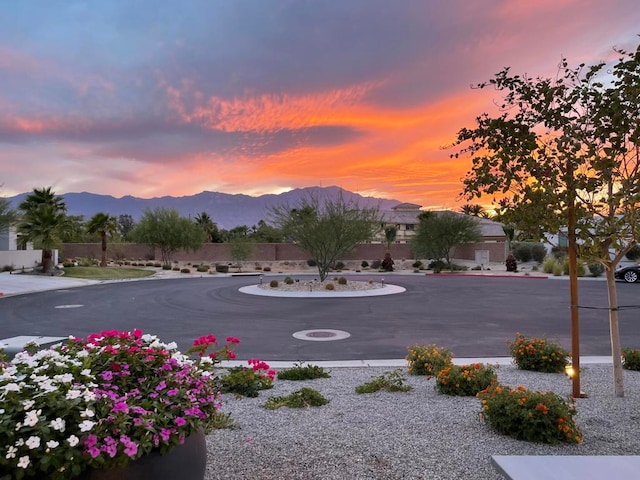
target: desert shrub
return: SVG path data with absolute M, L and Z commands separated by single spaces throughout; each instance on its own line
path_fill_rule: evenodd
M 433 344 L 428 345 L 415 345 L 408 348 L 408 354 L 405 359 L 409 362 L 408 373 L 414 375 L 425 375 L 429 377 L 436 375 L 441 369 L 451 365 L 452 354 L 449 350 Z
M 473 267 L 470 269 L 473 271 L 478 271 L 482 270 L 482 267 L 479 265 L 477 265 Z
M 533 271 L 538 271 L 539 269 L 537 265 L 533 265 L 531 269 Z
M 332 283 L 327 283 L 325 286 L 325 290 L 331 291 L 335 290 L 335 285 Z
M 170 270 L 172 269 L 171 265 L 167 264 L 163 264 L 165 265 L 162 265 L 162 270 Z
M 530 391 L 521 385 L 514 389 L 494 383 L 488 388 L 477 395 L 482 402 L 482 418 L 498 432 L 520 440 L 553 444 L 561 442 L 574 443 L 581 443 L 582 436 L 573 419 L 576 412 L 572 401 L 568 401 L 553 392 Z
M 79 265 L 84 267 L 88 267 L 96 265 L 98 263 L 96 259 L 94 257 L 90 256 L 85 256 L 87 257 L 81 257 L 77 260 Z
M 388 272 L 393 271 L 394 267 L 393 269 L 394 262 L 389 252 L 387 252 L 384 257 L 382 262 L 381 263 L 380 268 Z
M 377 270 L 381 268 L 381 263 L 383 263 L 379 260 L 374 260 L 371 264 L 371 268 L 375 270 Z
M 210 267 L 207 265 L 201 264 L 196 267 L 196 271 L 199 272 L 206 272 L 208 271 Z
M 622 351 L 623 368 L 630 370 L 640 371 L 640 350 L 636 349 L 627 348 L 623 348 Z
M 434 260 L 429 263 L 427 269 L 432 270 L 436 273 L 438 273 L 447 266 L 445 261 L 440 260 Z
M 321 393 L 314 389 L 310 388 L 303 388 L 287 396 L 272 397 L 268 399 L 264 407 L 267 409 L 274 410 L 281 407 L 298 408 L 315 407 L 324 405 L 330 402 Z
M 180 271 L 180 267 L 178 266 L 176 266 L 172 268 L 172 271 Z
M 468 365 L 450 365 L 440 370 L 436 376 L 436 386 L 439 391 L 444 394 L 456 396 L 474 396 L 488 387 L 493 382 L 498 379 L 493 367 L 477 363 Z
M 185 268 L 187 267 L 180 269 L 180 272 L 184 274 L 188 274 L 192 272 L 191 271 L 190 268 Z
M 554 267 L 557 263 L 557 260 L 552 256 L 547 256 L 544 260 L 542 265 L 542 269 L 544 273 L 551 274 L 553 273 Z
M 640 259 L 640 245 L 636 245 L 630 249 L 626 254 L 626 258 L 632 261 L 636 261 L 636 260 Z
M 605 270 L 604 266 L 599 262 L 589 263 L 588 268 L 590 273 L 592 277 L 597 277 L 603 274 Z
M 332 267 L 333 270 L 341 270 L 345 269 L 346 266 L 345 265 L 342 261 L 337 261 Z
M 317 263 L 315 259 L 308 259 L 307 261 L 307 265 L 310 267 L 316 267 L 317 265 Z
M 529 370 L 550 373 L 559 373 L 564 371 L 564 367 L 568 364 L 569 353 L 556 343 L 550 342 L 546 339 L 534 338 L 527 337 L 517 332 L 515 341 L 508 342 L 510 353 L 516 366 L 522 370 Z
M 285 284 L 290 285 L 294 283 L 294 279 L 292 277 L 288 276 L 286 278 L 285 276 L 284 282 Z
M 274 279 L 275 280 L 271 280 L 269 286 L 270 284 L 270 287 L 274 288 L 278 287 L 279 283 L 278 281 Z
M 154 266 L 154 262 L 146 262 L 144 266 L 148 267 L 152 267 Z
M 322 367 L 315 365 L 305 365 L 301 362 L 288 369 L 282 371 L 277 374 L 278 379 L 295 381 L 308 380 L 322 378 L 330 378 L 330 372 L 328 372 Z
M 266 267 L 263 268 L 264 273 L 265 272 L 269 272 L 271 271 L 271 267 L 266 266 Z
M 534 243 L 531 245 L 531 249 L 532 259 L 538 263 L 542 263 L 546 257 L 547 251 L 544 244 L 538 243 Z
M 225 393 L 233 393 L 239 396 L 253 397 L 257 397 L 260 390 L 272 388 L 275 375 L 275 371 L 271 370 L 268 364 L 257 359 L 251 359 L 246 362 L 251 366 L 247 367 L 242 366 L 229 368 L 227 375 L 221 376 L 221 390 Z
M 563 247 L 554 246 L 551 250 L 551 255 L 558 260 L 562 261 L 568 254 L 568 249 L 567 247 Z
M 347 283 L 347 279 L 344 277 L 339 277 L 337 281 L 338 281 L 338 284 L 342 285 L 346 285 Z
M 228 273 L 229 271 L 229 266 L 225 264 L 216 264 L 215 267 L 215 271 L 219 273 Z
M 158 262 L 156 262 L 152 265 L 155 267 L 159 268 L 163 266 L 162 263 Z
M 452 263 L 450 267 L 451 270 L 454 271 L 466 271 L 468 270 L 468 266 Z
M 513 247 L 513 254 L 516 260 L 522 262 L 529 262 L 532 257 L 531 244 L 524 242 L 522 243 L 516 243 Z
M 365 268 L 369 267 L 369 263 L 365 260 L 364 259 L 361 263 L 361 267 L 364 268 Z
M 416 260 L 412 265 L 413 268 L 417 268 L 418 269 L 423 268 L 423 262 L 419 260 Z
M 509 254 L 505 262 L 507 272 L 517 272 L 517 263 L 516 259 L 513 254 Z
M 553 276 L 562 276 L 563 274 L 563 266 L 559 263 L 556 262 L 553 267 L 553 268 L 552 272 Z
M 371 285 L 375 282 L 374 279 L 368 279 L 367 283 L 370 285 Z
M 388 372 L 380 376 L 376 377 L 371 381 L 356 387 L 355 390 L 357 394 L 373 393 L 382 390 L 389 392 L 407 392 L 413 389 L 412 387 L 404 384 L 406 377 L 401 369 L 397 369 L 392 372 Z

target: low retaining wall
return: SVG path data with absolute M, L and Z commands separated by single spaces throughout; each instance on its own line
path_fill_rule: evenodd
M 304 261 L 310 258 L 308 254 L 300 249 L 297 244 L 285 243 L 255 244 L 254 251 L 247 261 Z M 228 262 L 232 261 L 229 244 L 207 243 L 195 252 L 189 251 L 178 251 L 171 258 L 176 261 L 203 262 Z M 107 254 L 110 259 L 123 259 L 160 260 L 160 251 L 145 245 L 130 244 L 109 244 Z M 504 252 L 505 244 L 501 242 L 485 242 L 458 247 L 455 257 L 460 259 L 475 260 L 477 251 L 488 251 L 489 261 L 494 262 L 503 262 L 505 258 Z M 386 244 L 361 244 L 352 252 L 339 259 L 344 261 L 355 260 L 366 260 L 370 262 L 376 260 L 382 260 L 386 251 Z M 97 243 L 64 243 L 62 250 L 61 258 L 93 257 L 99 259 L 101 255 L 101 245 Z M 392 244 L 391 253 L 393 259 L 412 259 L 413 255 L 408 244 Z
M 29 269 L 33 268 L 39 265 L 42 259 L 42 250 L 9 250 L 5 251 L 0 251 L 0 268 L 7 266 L 11 266 L 17 270 L 24 268 Z M 57 250 L 53 250 L 54 265 L 57 261 Z

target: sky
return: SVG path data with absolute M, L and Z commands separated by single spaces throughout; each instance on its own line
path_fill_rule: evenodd
M 204 191 L 258 195 L 311 186 L 337 186 L 365 195 L 416 203 L 426 208 L 460 208 L 462 179 L 472 164 L 469 158 L 450 159 L 451 145 L 461 127 L 472 127 L 477 116 L 494 108 L 499 92 L 470 88 L 509 66 L 514 74 L 554 76 L 562 56 L 572 65 L 616 59 L 613 47 L 636 48 L 640 32 L 640 10 L 636 0 L 180 0 L 25 0 L 0 2 L 0 196 L 11 196 L 49 185 L 59 194 L 83 191 L 120 197 L 130 195 L 146 198 L 190 195 Z

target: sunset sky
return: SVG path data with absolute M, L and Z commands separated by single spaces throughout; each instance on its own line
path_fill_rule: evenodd
M 615 59 L 612 47 L 636 47 L 640 32 L 640 10 L 637 0 L 297 0 L 96 0 L 26 0 L 2 3 L 0 21 L 0 196 L 10 196 L 48 185 L 59 194 L 85 191 L 109 195 L 149 197 L 191 195 L 205 190 L 253 195 L 281 192 L 300 187 L 337 185 L 358 193 L 420 204 L 426 208 L 460 208 L 461 179 L 470 166 L 469 158 L 450 160 L 447 146 L 461 127 L 472 126 L 476 116 L 491 109 L 498 92 L 473 90 L 469 86 L 488 79 L 507 65 L 514 73 L 553 76 L 563 55 L 573 64 Z

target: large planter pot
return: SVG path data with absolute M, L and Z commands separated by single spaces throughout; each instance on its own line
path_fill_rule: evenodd
M 186 438 L 184 443 L 176 447 L 171 451 L 164 455 L 153 453 L 131 462 L 127 466 L 103 470 L 92 470 L 88 476 L 89 480 L 186 480 L 204 480 L 207 454 L 205 434 L 200 431 Z

